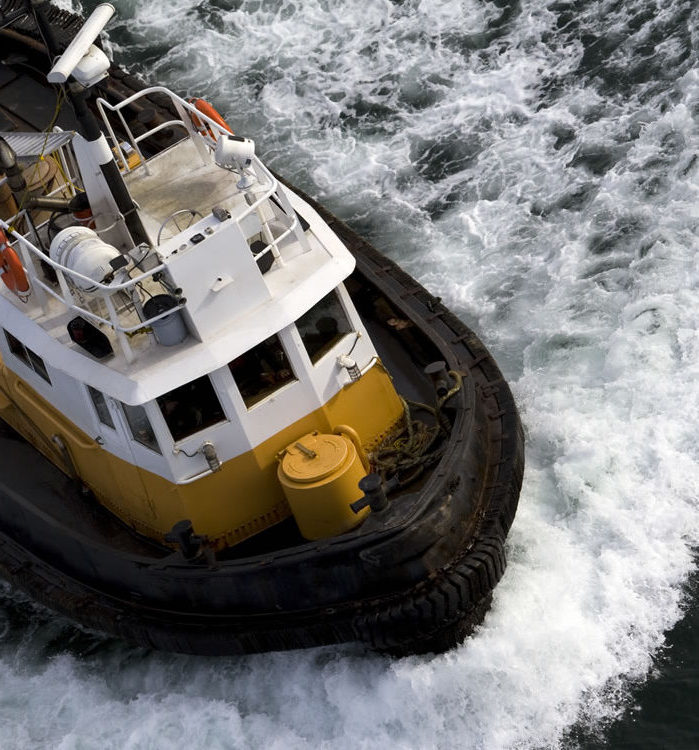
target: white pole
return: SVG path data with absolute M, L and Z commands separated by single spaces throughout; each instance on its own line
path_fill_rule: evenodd
M 47 76 L 48 83 L 65 83 L 75 68 L 88 51 L 116 10 L 111 3 L 103 3 L 98 5 L 65 51 L 59 58 Z

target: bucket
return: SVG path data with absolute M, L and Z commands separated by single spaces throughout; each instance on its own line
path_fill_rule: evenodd
M 181 313 L 177 308 L 178 304 L 176 298 L 168 294 L 160 294 L 149 299 L 143 306 L 143 312 L 146 319 L 159 315 L 171 309 L 171 314 L 151 323 L 152 329 L 157 342 L 164 346 L 173 346 L 183 341 L 187 335 L 187 328 Z

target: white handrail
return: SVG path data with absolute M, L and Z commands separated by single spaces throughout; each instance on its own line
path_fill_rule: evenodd
M 100 97 L 95 101 L 101 116 L 107 127 L 124 163 L 125 159 L 119 146 L 119 142 L 114 133 L 108 118 L 106 110 L 118 113 L 130 104 L 141 98 L 154 94 L 165 94 L 172 100 L 173 104 L 178 105 L 203 122 L 220 135 L 228 135 L 229 131 L 220 125 L 191 104 L 164 86 L 152 86 L 135 93 L 114 105 Z M 126 130 L 130 137 L 131 144 L 138 152 L 142 156 L 137 146 L 141 142 L 160 130 L 170 126 L 177 126 L 184 127 L 191 134 L 190 126 L 181 119 L 174 118 L 158 125 L 138 136 L 133 136 L 130 129 L 122 119 Z M 276 186 L 277 182 L 271 172 L 255 157 L 256 164 L 268 180 Z M 148 159 L 142 159 L 142 163 L 147 163 Z M 213 147 L 215 143 L 208 144 Z
M 129 290 L 164 269 L 165 265 L 161 264 L 142 274 L 125 282 L 114 284 L 104 284 L 58 263 L 49 257 L 24 237 L 11 228 L 4 220 L 0 219 L 0 226 L 10 235 L 20 243 L 21 248 L 27 251 L 33 256 L 53 268 L 57 273 L 60 282 L 67 276 L 87 282 L 99 289 L 108 293 L 102 300 L 116 292 Z M 30 281 L 52 297 L 58 300 L 68 309 L 74 310 L 100 323 L 107 325 L 116 332 L 126 334 L 141 330 L 147 327 L 170 314 L 176 307 L 141 321 L 136 326 L 123 326 L 116 320 L 108 319 L 100 316 L 83 306 L 76 304 L 69 287 L 65 283 L 60 283 L 61 294 L 57 292 L 48 285 L 31 269 L 30 274 Z M 22 217 L 24 211 L 17 215 Z
M 135 137 L 121 115 L 121 110 L 141 98 L 157 93 L 166 95 L 177 105 L 208 125 L 213 131 L 225 136 L 230 132 L 224 128 L 191 104 L 163 86 L 153 86 L 135 93 L 116 104 L 112 104 L 101 97 L 96 100 L 96 104 L 118 152 L 120 161 L 125 165 L 125 171 L 130 172 L 125 155 L 113 130 L 107 114 L 107 110 L 117 113 L 129 138 L 131 145 L 139 154 L 140 162 L 134 169 L 144 166 L 147 170 L 148 159 L 144 158 L 139 144 L 157 132 L 167 127 L 174 126 L 184 127 L 188 132 L 190 139 L 194 136 L 205 139 L 181 119 L 173 119 L 157 125 L 139 136 Z M 261 196 L 241 213 L 233 217 L 238 224 L 254 211 L 278 189 L 278 181 L 259 159 L 256 155 L 251 162 L 259 182 L 261 176 L 269 186 Z M 211 148 L 215 144 L 208 144 Z
M 24 237 L 11 228 L 4 220 L 0 219 L 0 227 L 10 232 L 20 243 L 24 243 L 33 254 L 50 266 L 72 277 L 90 283 L 90 285 L 102 290 L 109 292 L 122 291 L 135 285 L 152 276 L 159 271 L 161 271 L 166 267 L 163 263 L 135 278 L 130 278 L 129 281 L 116 284 L 104 284 L 90 277 L 86 276 L 55 261 L 36 247 Z M 20 216 L 25 212 L 23 211 L 16 216 Z
M 113 302 L 113 294 L 123 292 L 133 299 L 137 287 L 166 269 L 168 260 L 162 260 L 157 266 L 126 281 L 103 283 L 61 264 L 50 257 L 30 240 L 13 229 L 7 221 L 0 219 L 0 225 L 20 246 L 31 282 L 36 285 L 39 300 L 43 306 L 42 293 L 59 301 L 69 310 L 73 310 L 98 324 L 102 324 L 114 331 L 127 359 L 131 362 L 133 355 L 126 336 L 145 329 L 183 307 L 185 303 L 147 319 L 142 319 L 135 325 L 123 325 Z M 149 160 L 159 157 L 162 151 L 146 160 L 139 144 L 156 133 L 171 126 L 184 128 L 206 162 L 212 163 L 216 134 L 228 136 L 229 132 L 191 104 L 164 87 L 154 86 L 135 93 L 114 105 L 101 98 L 95 102 L 114 145 L 115 156 L 124 166 L 124 171 L 129 172 L 128 161 L 110 121 L 109 112 L 119 117 L 121 127 L 132 147 L 141 159 L 135 170 L 143 166 L 147 172 Z M 253 256 L 254 261 L 271 252 L 277 262 L 283 264 L 279 245 L 294 232 L 303 246 L 308 249 L 308 240 L 300 228 L 299 219 L 276 178 L 257 157 L 253 156 L 250 168 L 255 176 L 259 193 L 246 193 L 247 198 L 255 198 L 252 202 L 239 205 L 236 214 L 230 218 L 240 229 L 243 221 L 254 212 L 258 213 L 267 245 Z M 134 137 L 121 111 L 134 102 L 153 94 L 165 94 L 170 98 L 180 117 L 156 125 L 141 135 Z M 275 237 L 269 228 L 261 210 L 262 205 L 276 192 L 281 210 L 290 222 L 282 233 Z M 94 312 L 81 297 L 80 286 L 78 282 L 86 283 L 95 290 L 89 296 L 102 300 L 109 315 L 108 319 Z M 36 259 L 52 268 L 57 274 L 59 285 L 58 291 L 39 277 L 35 263 Z M 213 135 L 201 134 L 186 115 L 192 115 L 209 127 Z M 10 219 L 12 223 L 29 217 L 26 208 Z M 61 151 L 61 161 L 66 165 Z

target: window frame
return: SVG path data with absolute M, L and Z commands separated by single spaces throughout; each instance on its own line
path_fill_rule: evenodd
M 88 384 L 85 384 L 89 399 L 100 426 L 105 426 L 115 431 L 117 430 L 116 424 L 108 403 L 107 396 L 100 390 L 93 387 Z M 103 406 L 110 421 L 106 422 L 103 420 L 94 393 L 102 399 Z
M 23 363 L 27 368 L 31 370 L 47 383 L 52 386 L 53 385 L 44 361 L 38 354 L 28 347 L 18 338 L 13 334 L 3 328 L 9 353 L 17 360 Z M 21 347 L 21 354 L 17 351 L 18 347 Z
M 349 314 L 339 287 L 335 287 L 322 297 L 313 305 L 294 321 L 294 325 L 299 336 L 303 349 L 304 353 L 314 368 L 318 366 L 346 337 L 358 332 L 353 315 Z M 338 335 L 334 342 L 329 345 L 315 360 L 310 353 L 303 335 L 298 325 L 298 321 L 310 312 L 324 300 L 333 294 L 349 327 L 349 330 Z
M 289 387 L 300 382 L 296 369 L 292 363 L 292 359 L 289 355 L 288 347 L 285 345 L 281 331 L 277 331 L 238 356 L 228 362 L 225 368 L 232 379 L 237 397 L 242 405 L 244 410 L 249 413 L 261 405 L 267 402 L 272 397 L 277 395 Z M 275 388 L 266 392 L 250 404 L 247 401 L 241 390 L 240 385 L 231 366 L 235 360 L 248 355 L 252 351 L 261 346 L 272 337 L 276 338 L 283 353 L 290 373 L 290 378 L 281 383 Z M 257 396 L 262 391 L 258 391 Z
M 212 377 L 212 373 L 208 373 L 173 389 L 159 396 L 154 399 L 155 408 L 155 412 L 162 421 L 167 434 L 172 440 L 175 445 L 191 439 L 198 434 L 202 432 L 231 421 L 225 407 L 224 401 Z M 219 407 L 222 417 L 212 422 L 204 423 L 194 431 L 179 437 L 175 436 L 168 420 L 168 415 L 165 414 L 161 400 L 178 390 L 186 387 L 203 379 L 207 379 L 212 393 L 215 397 Z
M 164 455 L 155 429 L 147 408 L 147 404 L 142 404 L 130 405 L 123 402 L 119 402 L 121 407 L 121 413 L 125 421 L 127 429 L 127 436 L 131 442 L 136 443 L 157 455 L 163 456 Z M 140 409 L 147 420 L 153 439 L 155 446 L 149 444 L 138 438 L 134 431 L 127 409 Z

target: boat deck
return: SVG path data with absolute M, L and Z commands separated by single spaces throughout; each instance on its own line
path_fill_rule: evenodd
M 242 193 L 236 187 L 238 176 L 214 166 L 209 162 L 205 164 L 191 140 L 184 140 L 149 161 L 146 168 L 137 168 L 125 176 L 125 181 L 134 200 L 141 208 L 140 215 L 154 243 L 164 222 L 177 211 L 188 210 L 198 213 L 202 217 L 210 214 L 214 205 L 221 206 L 233 214 L 242 211 L 246 204 Z M 173 226 L 164 228 L 162 237 L 166 240 L 173 236 Z M 212 196 L 216 196 L 216 204 L 212 205 Z
M 0 131 L 44 131 L 50 123 L 55 112 L 55 100 L 45 96 L 46 86 L 36 80 L 32 70 L 27 67 L 12 67 L 0 61 Z M 64 130 L 76 130 L 77 122 L 69 105 L 61 106 L 55 125 Z

